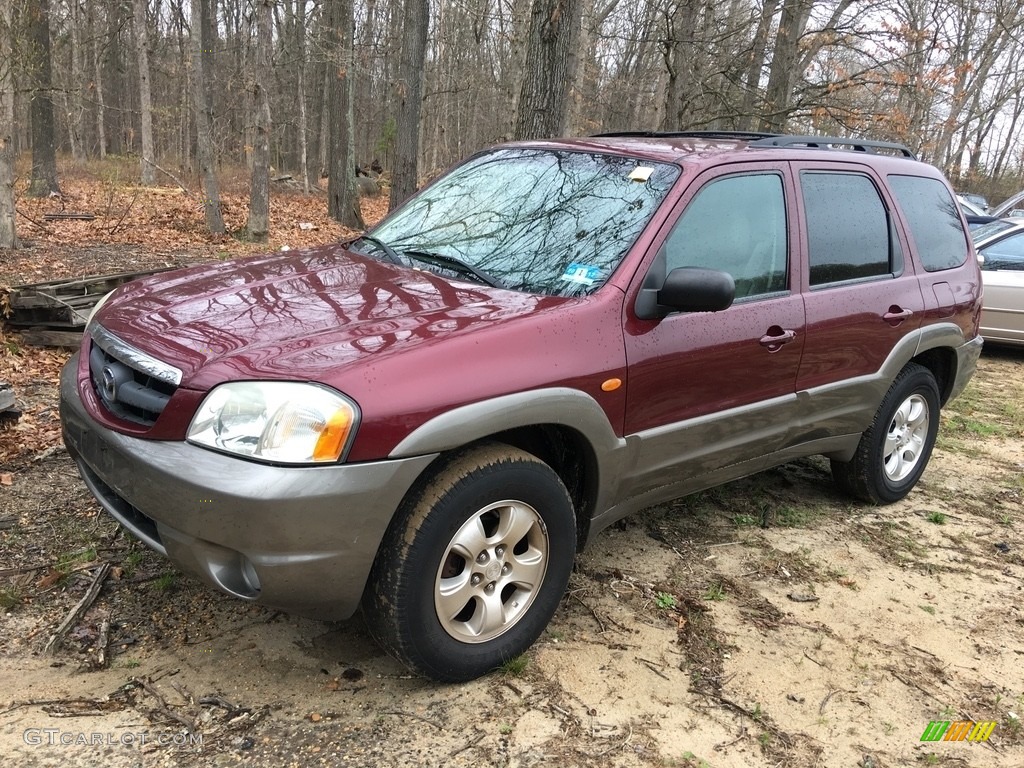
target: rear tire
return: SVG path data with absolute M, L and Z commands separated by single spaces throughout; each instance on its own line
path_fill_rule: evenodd
M 487 444 L 453 456 L 428 481 L 411 491 L 389 528 L 378 552 L 362 606 L 371 634 L 388 651 L 418 674 L 443 682 L 462 682 L 481 676 L 527 650 L 546 627 L 566 590 L 576 550 L 576 529 L 572 500 L 557 474 L 542 461 L 527 452 L 502 444 Z
M 862 434 L 855 456 L 849 462 L 831 461 L 833 478 L 842 489 L 856 498 L 875 504 L 893 503 L 905 497 L 918 481 L 926 467 L 935 442 L 939 421 L 939 393 L 935 377 L 927 368 L 911 362 L 897 376 L 879 407 L 872 425 Z

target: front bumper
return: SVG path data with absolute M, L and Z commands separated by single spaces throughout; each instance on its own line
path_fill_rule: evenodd
M 61 377 L 61 411 L 65 443 L 84 480 L 105 510 L 146 544 L 167 556 L 178 568 L 231 595 L 294 613 L 327 620 L 345 619 L 356 611 L 372 564 L 385 531 L 407 490 L 437 454 L 360 464 L 307 467 L 275 467 L 211 452 L 184 442 L 138 439 L 101 427 L 86 413 L 79 388 L 91 386 L 90 381 L 77 381 L 77 354 L 65 365 Z

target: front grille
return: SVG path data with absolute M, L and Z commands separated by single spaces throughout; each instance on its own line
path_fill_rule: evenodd
M 89 353 L 90 378 L 95 392 L 105 407 L 113 414 L 122 419 L 146 426 L 153 425 L 177 388 L 181 375 L 180 371 L 137 350 L 95 324 L 90 330 L 91 342 Z

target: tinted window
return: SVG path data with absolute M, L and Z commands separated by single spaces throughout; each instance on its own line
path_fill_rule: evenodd
M 910 176 L 889 175 L 890 185 L 907 220 L 922 263 L 926 271 L 936 271 L 956 267 L 965 263 L 969 252 L 965 233 L 962 226 L 956 203 L 943 183 L 936 179 Z
M 1024 233 L 1019 233 L 1007 237 L 979 251 L 983 257 L 983 262 L 980 267 L 984 270 L 1024 270 Z
M 891 274 L 888 220 L 884 206 L 875 186 L 869 178 L 860 175 L 819 172 L 802 172 L 801 177 L 802 194 L 806 213 L 809 244 L 810 285 L 816 285 Z
M 690 202 L 665 244 L 667 270 L 689 265 L 728 271 L 735 278 L 737 298 L 784 290 L 787 286 L 787 245 L 785 207 L 781 176 L 773 174 L 758 174 L 723 178 L 706 184 Z
M 417 260 L 418 256 L 434 254 L 460 260 L 500 280 L 506 287 L 543 294 L 575 295 L 593 292 L 609 277 L 655 211 L 680 172 L 677 166 L 603 154 L 531 149 L 501 149 L 479 155 L 437 180 L 382 222 L 372 233 L 415 266 L 448 272 L 436 262 Z

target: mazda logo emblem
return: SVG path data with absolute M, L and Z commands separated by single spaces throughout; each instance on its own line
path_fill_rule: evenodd
M 110 366 L 104 366 L 101 372 L 102 382 L 101 381 L 102 393 L 108 401 L 116 401 L 117 397 L 117 384 L 114 371 Z

